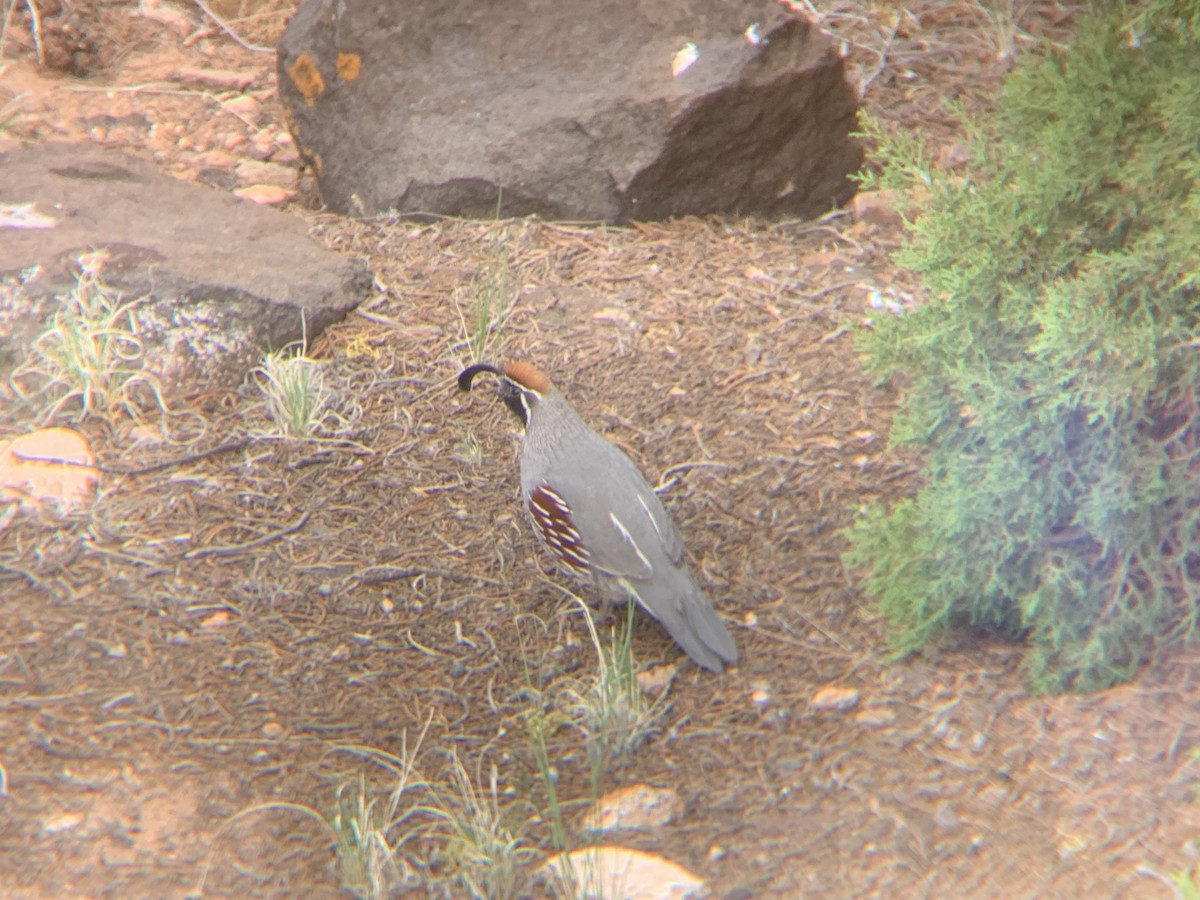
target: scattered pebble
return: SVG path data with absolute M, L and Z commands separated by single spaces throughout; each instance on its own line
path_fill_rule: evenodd
M 857 713 L 855 718 L 857 723 L 866 727 L 882 727 L 893 724 L 896 719 L 896 713 L 892 708 L 885 706 L 877 706 L 864 709 Z
M 772 697 L 770 691 L 764 686 L 756 686 L 752 691 L 750 695 L 751 700 L 756 706 L 760 715 L 770 705 Z
M 614 307 L 607 307 L 597 312 L 593 315 L 593 319 L 598 323 L 625 326 L 629 326 L 632 320 L 630 315 L 627 311 Z
M 583 828 L 590 831 L 646 830 L 664 826 L 675 820 L 683 811 L 683 800 L 674 790 L 656 788 L 642 783 L 614 790 L 597 799 L 584 817 Z
M 636 678 L 639 687 L 644 694 L 653 697 L 663 694 L 669 687 L 675 676 L 677 669 L 676 665 L 666 664 L 655 666 L 637 673 Z
M 813 708 L 822 711 L 834 711 L 843 712 L 855 707 L 859 701 L 859 692 L 854 689 L 830 686 L 819 689 L 813 696 L 811 702 Z
M 255 98 L 245 94 L 241 94 L 223 102 L 224 108 L 235 115 L 248 119 L 254 119 L 258 116 L 261 106 Z
M 957 826 L 959 821 L 951 803 L 948 801 L 942 801 L 936 806 L 933 817 L 935 824 L 942 829 L 949 830 Z
M 215 168 L 223 168 L 228 169 L 235 168 L 241 159 L 241 157 L 224 149 L 216 149 L 206 152 L 198 161 L 199 165 Z
M 214 69 L 206 69 L 184 66 L 175 69 L 171 74 L 171 78 L 187 85 L 199 87 L 243 91 L 251 85 L 258 76 L 258 72 Z
M 638 898 L 638 900 L 679 900 L 683 898 L 700 896 L 704 886 L 703 880 L 674 863 L 661 857 L 626 848 L 613 846 L 588 847 L 568 854 L 560 854 L 550 859 L 539 871 L 540 878 L 565 886 L 563 872 L 586 873 L 585 885 L 601 885 L 604 897 Z M 571 896 L 599 897 L 599 893 L 588 890 L 581 893 L 572 892 Z
M 43 822 L 42 829 L 46 834 L 55 834 L 72 830 L 79 826 L 84 820 L 83 814 L 77 813 L 63 813 L 52 817 Z
M 88 441 L 83 435 L 68 429 L 55 427 L 27 433 L 8 441 L 0 441 L 0 502 L 19 504 L 25 510 L 41 510 L 48 503 L 63 513 L 77 510 L 90 505 L 100 474 Z
M 236 163 L 236 173 L 243 182 L 259 184 L 267 184 L 288 187 L 296 182 L 297 172 L 295 168 L 277 163 L 267 162 L 251 159 L 242 159 Z
M 233 617 L 231 613 L 225 610 L 220 610 L 207 617 L 200 623 L 200 627 L 204 630 L 215 630 L 223 627 L 231 622 Z
M 856 194 L 851 205 L 853 217 L 856 222 L 883 227 L 896 227 L 902 225 L 903 217 L 896 208 L 898 199 L 897 193 L 888 189 L 878 191 L 861 191 Z
M 294 191 L 275 185 L 256 184 L 234 190 L 234 194 L 239 197 L 263 205 L 281 205 L 296 195 Z

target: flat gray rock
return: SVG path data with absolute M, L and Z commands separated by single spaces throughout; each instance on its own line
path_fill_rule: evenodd
M 852 138 L 858 102 L 844 75 L 842 59 L 827 37 L 773 0 L 621 0 L 611 3 L 548 3 L 543 0 L 404 2 L 385 0 L 307 0 L 291 19 L 278 49 L 280 96 L 297 148 L 314 171 L 323 200 L 336 212 L 363 216 L 389 211 L 478 217 L 536 215 L 552 219 L 649 220 L 692 214 L 814 216 L 848 200 L 855 190 L 846 176 L 861 166 L 861 149 Z
M 111 255 L 101 277 L 127 301 L 138 299 L 136 315 L 145 351 L 144 366 L 158 376 L 168 397 L 184 395 L 201 387 L 237 385 L 268 351 L 316 334 L 348 313 L 369 294 L 372 278 L 364 261 L 338 255 L 312 241 L 302 220 L 210 188 L 182 182 L 135 158 L 86 145 L 57 143 L 31 146 L 0 145 L 0 210 L 33 203 L 32 211 L 51 228 L 0 227 L 0 343 L 24 344 L 41 330 L 62 296 L 74 288 L 79 255 L 104 248 Z

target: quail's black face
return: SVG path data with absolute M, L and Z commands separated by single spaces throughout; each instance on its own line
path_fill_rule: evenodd
M 550 383 L 544 374 L 527 364 L 513 364 L 503 369 L 486 363 L 477 363 L 463 370 L 457 377 L 459 388 L 464 391 L 469 391 L 475 377 L 483 371 L 499 376 L 499 386 L 497 394 L 521 422 L 523 427 L 528 427 L 531 412 L 541 398 L 537 386 L 544 392 L 550 390 Z M 530 384 L 523 383 L 530 379 Z
M 523 427 L 527 427 L 529 418 L 529 406 L 526 398 L 527 392 L 514 382 L 506 378 L 501 378 L 497 394 L 520 421 Z

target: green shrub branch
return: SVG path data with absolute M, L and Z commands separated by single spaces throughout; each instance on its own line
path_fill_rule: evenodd
M 892 441 L 922 448 L 926 464 L 924 483 L 912 499 L 864 514 L 851 530 L 849 562 L 866 570 L 866 585 L 892 624 L 896 651 L 911 653 L 960 625 L 1028 638 L 1027 670 L 1036 689 L 1098 689 L 1129 677 L 1158 647 L 1194 637 L 1200 586 L 1200 105 L 1200 3 L 1145 3 L 1135 14 L 1119 4 L 1082 21 L 1072 48 L 1026 62 L 1010 75 L 992 117 L 970 123 L 971 176 L 937 171 L 921 141 L 867 122 L 863 131 L 878 143 L 882 173 L 864 181 L 907 193 L 922 212 L 911 220 L 911 240 L 896 261 L 921 277 L 929 299 L 913 313 L 879 320 L 859 338 L 868 368 L 883 379 L 904 372 L 906 386 Z

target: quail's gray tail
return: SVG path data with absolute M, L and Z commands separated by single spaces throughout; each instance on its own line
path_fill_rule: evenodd
M 671 595 L 664 597 L 638 597 L 641 605 L 655 617 L 690 658 L 703 668 L 720 673 L 725 664 L 737 663 L 738 654 L 735 644 L 725 625 L 708 599 L 687 573 L 683 571 L 682 578 L 660 587 L 672 587 Z

